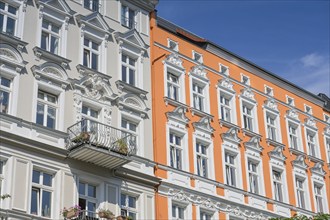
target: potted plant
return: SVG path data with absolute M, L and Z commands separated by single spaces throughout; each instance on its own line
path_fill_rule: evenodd
M 128 151 L 128 149 L 126 141 L 124 139 L 120 139 L 117 141 L 118 147 L 118 152 L 122 154 L 127 155 Z
M 102 218 L 111 219 L 115 216 L 114 215 L 109 209 L 99 209 L 98 214 L 99 218 Z
M 117 215 L 116 220 L 132 220 L 134 219 L 130 216 L 118 216 Z
M 84 131 L 82 132 L 77 136 L 75 138 L 74 137 L 72 141 L 76 143 L 88 142 L 90 138 L 90 134 L 88 132 Z
M 81 211 L 81 207 L 77 205 L 76 205 L 74 206 L 73 206 L 69 208 L 64 207 L 62 211 L 62 214 L 64 218 L 69 219 L 77 217 L 80 211 Z

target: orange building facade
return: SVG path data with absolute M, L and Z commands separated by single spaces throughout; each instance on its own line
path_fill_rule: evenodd
M 316 96 L 220 47 L 185 30 L 153 14 L 150 21 L 151 51 L 153 135 L 155 175 L 162 180 L 155 195 L 156 219 L 266 219 L 270 217 L 288 217 L 298 213 L 310 216 L 320 212 L 329 213 L 330 192 L 330 110 L 326 103 L 326 96 Z

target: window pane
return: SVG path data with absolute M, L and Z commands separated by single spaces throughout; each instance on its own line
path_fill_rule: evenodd
M 0 31 L 3 31 L 3 25 L 4 15 L 0 14 Z
M 121 194 L 121 204 L 122 206 L 126 206 L 126 195 L 125 194 Z
M 90 42 L 88 39 L 84 38 L 84 44 L 85 46 L 89 46 L 89 42 Z
M 89 66 L 89 58 L 90 60 L 89 51 L 85 49 L 84 48 L 83 61 L 83 65 L 85 66 Z
M 16 8 L 9 5 L 8 8 L 8 12 L 12 14 L 16 15 Z
M 43 125 L 44 115 L 44 105 L 39 103 L 38 102 L 37 108 L 36 123 L 42 125 Z
M 33 170 L 32 178 L 32 182 L 37 183 L 39 184 L 40 182 L 40 172 L 39 171 Z
M 176 217 L 176 206 L 173 206 L 172 204 L 172 217 Z
M 93 197 L 95 198 L 96 196 L 96 187 L 94 186 L 88 185 L 88 196 Z
M 14 35 L 15 29 L 15 20 L 11 18 L 7 18 L 7 27 L 6 32 L 9 34 Z
M 43 191 L 42 206 L 42 216 L 49 217 L 50 217 L 51 209 L 51 192 L 45 191 Z
M 99 69 L 98 68 L 98 55 L 93 53 L 92 54 L 92 64 L 91 68 L 95 70 Z
M 3 113 L 8 113 L 9 107 L 9 93 L 5 91 L 0 91 L 0 111 Z
M 56 26 L 57 25 L 52 24 L 51 30 L 53 31 L 51 32 L 59 33 L 60 27 Z
M 1 77 L 1 85 L 6 87 L 10 88 L 10 86 L 11 80 Z
M 133 66 L 135 66 L 135 60 L 131 58 L 129 58 L 129 64 Z
M 96 204 L 92 202 L 88 202 L 88 208 L 87 206 L 88 211 L 95 212 L 96 210 Z
M 134 85 L 135 85 L 135 71 L 131 69 L 129 69 L 129 84 Z
M 29 213 L 34 214 L 38 214 L 38 210 L 39 190 L 35 188 L 32 188 L 31 199 L 31 210 L 30 210 L 31 212 Z
M 48 38 L 48 34 L 43 32 L 41 36 L 41 48 L 47 50 L 48 48 L 47 49 Z
M 92 42 L 92 49 L 97 50 L 98 50 L 98 44 L 94 42 Z
M 49 94 L 47 94 L 47 101 L 52 103 L 56 103 L 56 99 L 58 99 L 54 96 Z
M 53 54 L 57 54 L 58 52 L 58 43 L 59 39 L 55 37 L 51 37 L 51 45 L 50 52 L 55 53 Z
M 129 130 L 136 132 L 137 128 L 137 126 L 135 124 L 131 123 L 129 125 Z
M 0 9 L 3 9 L 3 11 L 5 7 L 5 3 L 4 2 L 0 2 Z
M 42 27 L 46 29 L 48 29 L 49 25 L 49 22 L 45 20 L 43 20 L 42 23 Z
M 54 108 L 48 107 L 47 122 L 47 127 L 49 128 L 53 128 L 53 129 L 55 128 L 56 114 L 56 109 Z
M 50 186 L 52 186 L 52 175 L 45 173 L 43 173 L 43 185 Z
M 129 207 L 134 208 L 136 208 L 136 198 L 131 196 L 129 196 Z
M 126 71 L 126 67 L 124 66 L 122 66 L 122 81 L 127 82 Z
M 84 195 L 85 195 L 85 184 L 83 183 L 79 183 L 79 194 Z

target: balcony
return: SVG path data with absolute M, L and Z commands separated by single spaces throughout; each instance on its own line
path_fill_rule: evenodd
M 84 119 L 68 128 L 68 135 L 67 148 L 69 152 L 68 157 L 111 169 L 125 164 L 131 161 L 129 157 L 136 154 L 136 136 L 132 134 L 99 122 L 88 119 Z

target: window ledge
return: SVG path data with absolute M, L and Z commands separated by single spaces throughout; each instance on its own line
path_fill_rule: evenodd
M 79 73 L 82 75 L 97 74 L 102 76 L 103 77 L 107 77 L 105 78 L 111 79 L 111 76 L 104 74 L 96 70 L 92 69 L 80 64 L 79 63 L 76 67 Z
M 281 143 L 268 138 L 267 137 L 266 141 L 268 145 L 271 145 L 275 147 L 282 147 L 280 148 L 284 149 L 285 145 Z
M 250 137 L 255 137 L 256 136 L 260 138 L 263 136 L 259 134 L 244 128 L 241 128 L 241 130 L 244 136 L 245 135 L 246 135 Z
M 188 106 L 185 104 L 179 101 L 177 101 L 173 99 L 166 97 L 164 97 L 165 104 L 167 105 L 169 104 L 176 107 L 183 107 L 187 109 L 188 109 Z
M 232 128 L 233 127 L 238 129 L 241 128 L 237 125 L 230 122 L 226 121 L 222 119 L 219 119 L 219 123 L 221 127 L 224 126 L 228 128 Z
M 4 32 L 0 32 L 0 36 L 1 42 L 6 42 L 16 46 L 16 47 L 20 52 L 24 52 L 23 51 L 28 43 L 23 41 L 19 38 L 15 36 L 11 35 L 8 34 Z
M 133 85 L 127 83 L 121 80 L 118 80 L 115 82 L 117 87 L 119 91 L 120 92 L 127 91 L 131 92 L 135 94 L 138 94 L 140 98 L 145 99 L 146 99 L 146 94 L 147 96 L 148 92 Z
M 36 57 L 40 60 L 40 58 L 45 58 L 60 64 L 63 68 L 67 68 L 68 64 L 72 61 L 61 56 L 54 54 L 39 47 L 34 47 L 33 50 Z
M 311 155 L 308 155 L 308 159 L 313 162 L 318 163 L 318 162 L 323 163 L 325 162 L 323 160 Z
M 192 112 L 192 115 L 196 115 L 202 117 L 206 117 L 213 118 L 214 116 L 210 114 L 203 111 L 197 109 L 193 107 L 190 107 L 190 111 Z
M 306 154 L 302 151 L 301 150 L 289 147 L 289 149 L 290 153 L 296 155 L 296 156 L 303 155 L 301 156 L 306 156 Z

